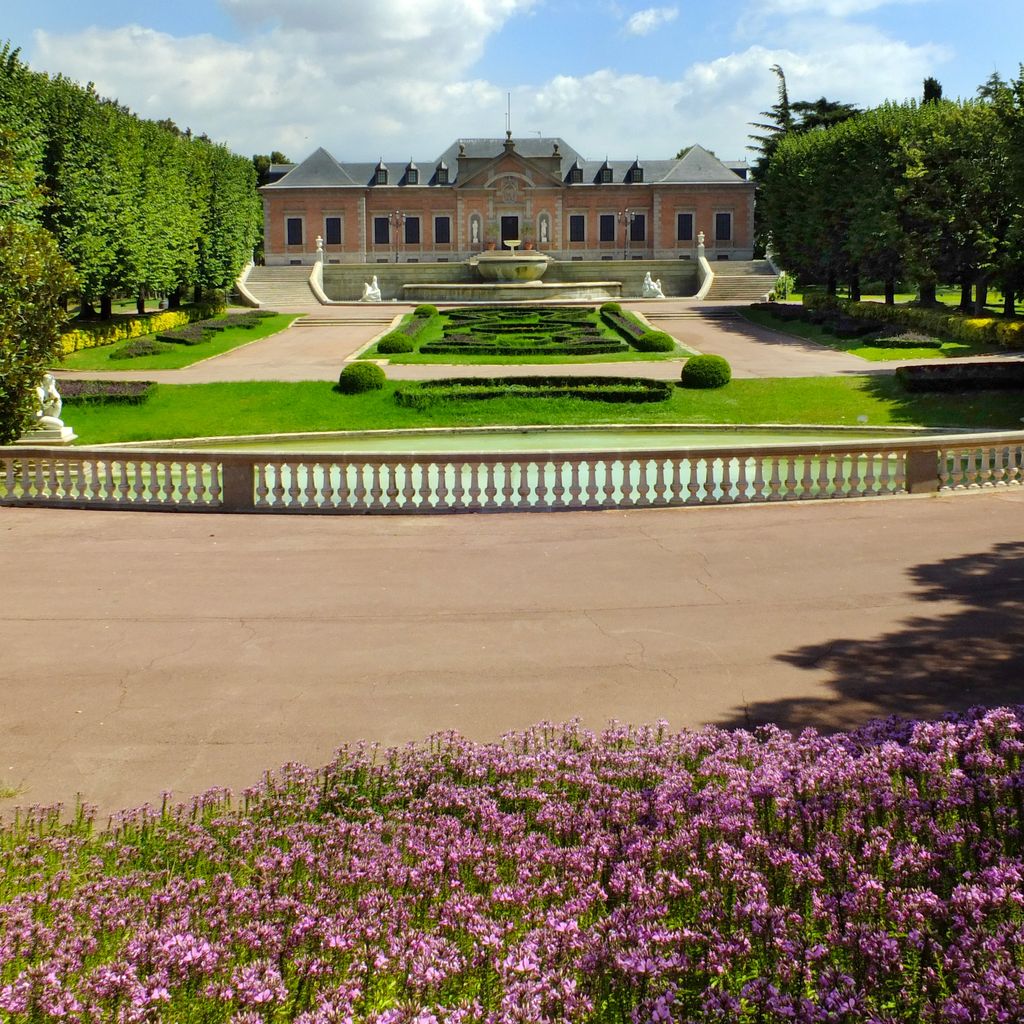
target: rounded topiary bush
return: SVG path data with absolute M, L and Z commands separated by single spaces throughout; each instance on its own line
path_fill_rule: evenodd
M 345 367 L 340 373 L 336 389 L 343 393 L 350 394 L 360 393 L 383 388 L 387 378 L 379 366 L 367 362 L 358 362 Z
M 690 388 L 718 388 L 727 384 L 731 378 L 731 369 L 727 360 L 721 356 L 710 354 L 692 356 L 684 365 L 681 375 L 681 385 Z
M 381 354 L 389 354 L 406 353 L 414 351 L 415 346 L 411 339 L 396 332 L 392 332 L 381 339 L 377 344 L 377 352 Z
M 668 333 L 656 330 L 649 330 L 632 341 L 634 349 L 645 352 L 672 352 L 675 348 L 675 341 Z
M 622 310 L 621 304 L 613 301 L 609 301 L 603 303 L 599 308 L 601 313 L 620 313 Z
M 413 315 L 417 317 L 431 317 L 438 314 L 438 309 L 435 305 L 429 304 L 421 304 L 416 307 L 413 312 Z

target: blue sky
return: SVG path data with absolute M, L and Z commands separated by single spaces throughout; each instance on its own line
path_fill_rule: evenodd
M 296 160 L 321 144 L 342 160 L 434 158 L 456 137 L 503 134 L 506 94 L 511 91 L 514 133 L 559 135 L 588 157 L 666 157 L 697 141 L 726 158 L 744 157 L 748 122 L 775 101 L 774 62 L 785 69 L 792 99 L 834 98 L 865 106 L 919 95 L 922 77 L 934 74 L 948 95 L 969 96 L 994 70 L 1013 78 L 1024 56 L 1024 0 L 797 0 L 654 0 L 294 0 L 191 0 L 143 5 L 125 0 L 44 0 L 34 5 L 5 2 L 0 38 L 8 37 L 32 67 L 88 81 L 144 116 L 170 118 L 247 153 L 280 149 Z

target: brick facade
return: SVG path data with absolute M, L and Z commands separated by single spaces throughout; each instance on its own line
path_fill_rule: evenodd
M 751 259 L 753 242 L 754 185 L 697 146 L 679 160 L 602 162 L 584 161 L 560 140 L 460 140 L 441 159 L 424 165 L 340 164 L 322 149 L 263 189 L 266 263 L 270 264 L 311 263 L 316 257 L 318 235 L 322 239 L 327 263 L 458 262 L 486 247 L 488 240 L 517 237 L 562 260 L 695 258 L 698 235 L 703 231 L 708 259 Z

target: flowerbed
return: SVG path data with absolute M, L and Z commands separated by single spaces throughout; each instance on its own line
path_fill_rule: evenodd
M 953 392 L 987 390 L 1024 390 L 1024 363 L 1014 360 L 993 360 L 978 364 L 957 363 L 940 365 L 898 367 L 896 376 L 905 390 L 917 392 Z
M 222 298 L 188 306 L 178 310 L 170 310 L 133 317 L 119 316 L 109 321 L 94 323 L 78 321 L 73 328 L 64 332 L 61 338 L 62 354 L 67 355 L 80 350 L 115 344 L 117 342 L 172 329 L 196 321 L 212 317 L 224 311 L 224 303 Z
M 465 378 L 446 378 L 416 383 L 396 390 L 394 397 L 399 406 L 415 409 L 425 409 L 440 402 L 510 398 L 576 398 L 593 401 L 614 402 L 655 402 L 667 400 L 673 391 L 673 383 L 642 378 L 620 377 L 533 376 L 529 377 Z
M 156 385 L 151 381 L 113 381 L 65 378 L 59 381 L 59 389 L 64 405 L 81 405 L 85 404 L 98 405 L 109 404 L 136 405 L 144 403 L 151 395 Z
M 180 808 L 126 813 L 98 832 L 84 812 L 67 825 L 45 810 L 24 814 L 0 830 L 0 1013 L 5 1021 L 198 1021 L 409 1024 L 528 1022 L 878 1022 L 1018 1021 L 1024 1018 L 1024 900 L 1022 874 L 1024 708 L 969 713 L 937 723 L 877 722 L 848 735 L 791 737 L 777 729 L 668 733 L 662 728 L 612 727 L 598 737 L 571 725 L 539 727 L 489 746 L 441 735 L 424 747 L 385 751 L 359 744 L 318 772 L 292 764 L 246 794 L 237 808 L 218 790 Z
M 275 312 L 268 310 L 255 310 L 233 316 L 228 319 L 203 319 L 172 329 L 162 331 L 156 334 L 156 341 L 188 345 L 196 345 L 206 341 L 219 332 L 228 328 L 254 329 L 262 320 L 279 315 Z

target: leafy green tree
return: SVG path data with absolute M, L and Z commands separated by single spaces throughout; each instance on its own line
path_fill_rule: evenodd
M 943 97 L 943 92 L 941 84 L 936 78 L 928 76 L 923 81 L 923 90 L 922 103 L 939 102 Z
M 261 187 L 269 182 L 270 169 L 273 164 L 286 164 L 290 162 L 286 155 L 279 151 L 273 151 L 269 154 L 259 154 L 253 155 L 252 160 L 254 166 L 257 174 L 257 187 Z
M 0 225 L 0 445 L 14 440 L 31 424 L 35 409 L 35 390 L 47 368 L 59 360 L 61 327 L 65 319 L 64 296 L 78 285 L 73 269 L 61 256 L 55 241 L 44 229 L 12 220 Z
M 37 223 L 42 207 L 42 193 L 39 188 L 41 176 L 45 133 L 36 76 L 20 61 L 19 51 L 5 44 L 0 48 L 0 220 L 24 223 Z

